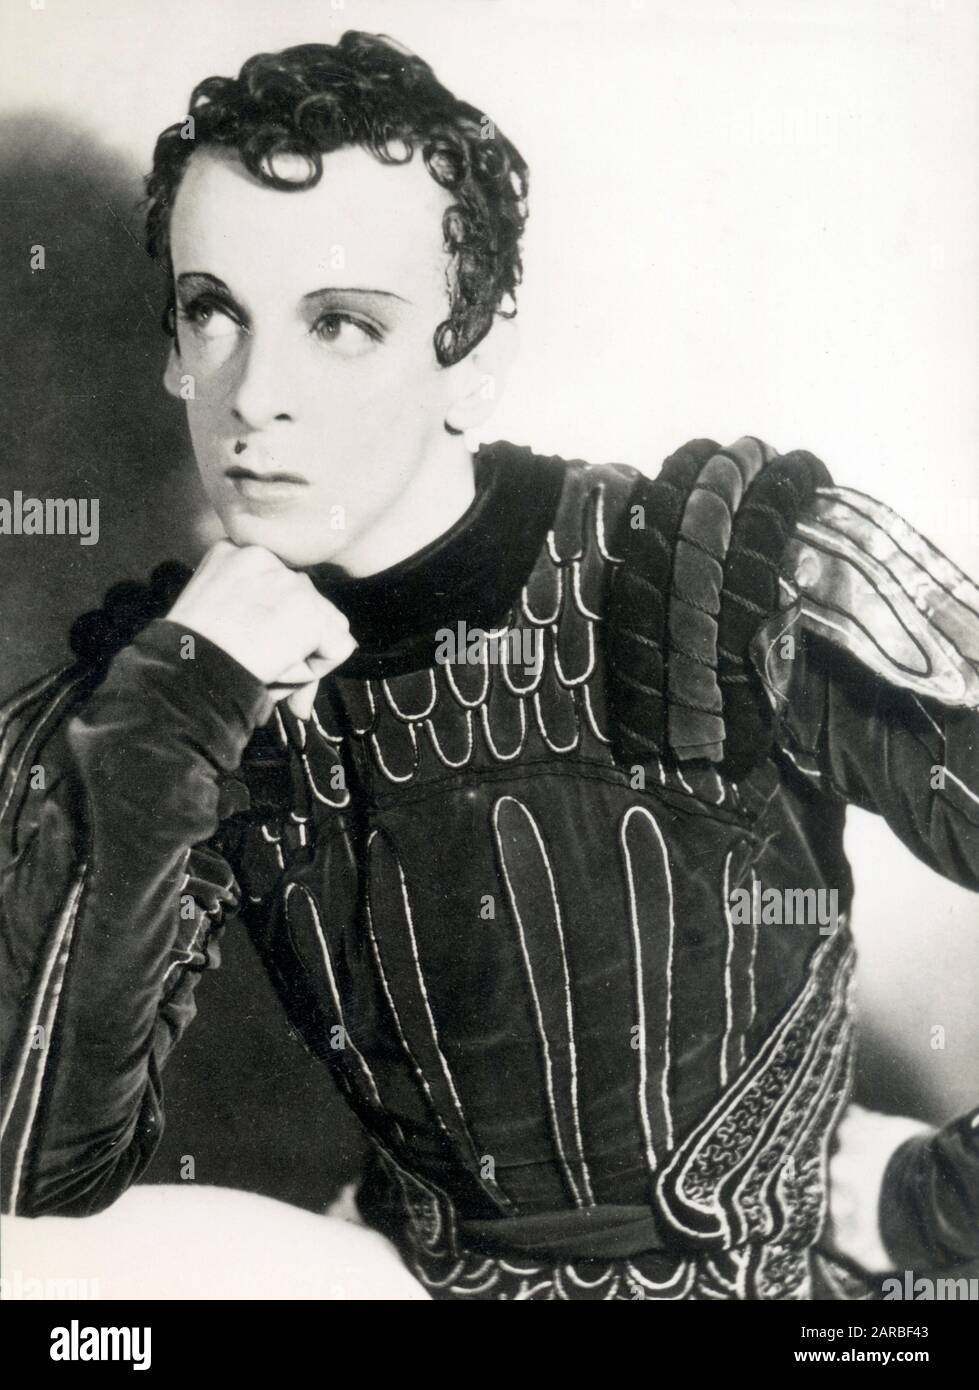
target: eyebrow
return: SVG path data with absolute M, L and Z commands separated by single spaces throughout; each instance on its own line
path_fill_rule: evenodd
M 358 287 L 336 286 L 319 288 L 308 292 L 301 297 L 304 303 L 324 299 L 335 300 L 350 297 L 396 301 L 406 304 L 411 303 L 407 299 L 391 291 Z M 177 285 L 182 288 L 196 288 L 207 287 L 234 301 L 234 296 L 225 282 L 207 272 L 183 272 L 177 279 Z

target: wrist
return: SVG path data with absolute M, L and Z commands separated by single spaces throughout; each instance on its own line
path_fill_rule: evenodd
M 209 763 L 217 772 L 234 772 L 256 727 L 268 719 L 274 703 L 263 683 L 210 640 L 161 617 L 150 622 L 112 659 L 104 679 L 73 723 L 70 738 L 77 754 L 95 781 L 112 781 L 136 760 L 141 767 L 173 759 L 183 747 L 188 755 L 177 762 Z
M 274 703 L 263 681 L 223 647 L 206 636 L 169 618 L 159 618 L 147 625 L 131 645 L 148 662 L 157 679 L 157 689 L 175 713 L 215 730 L 219 728 L 243 749 L 256 727 L 268 719 Z

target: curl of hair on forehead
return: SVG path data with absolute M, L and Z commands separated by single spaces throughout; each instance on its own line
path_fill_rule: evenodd
M 520 243 L 527 216 L 528 167 L 520 154 L 485 114 L 457 98 L 438 81 L 428 63 L 386 36 L 349 31 L 334 45 L 304 45 L 248 58 L 236 78 L 213 76 L 195 86 L 189 106 L 194 138 L 187 138 L 187 118 L 167 128 L 157 139 L 152 169 L 146 180 L 146 247 L 168 275 L 168 299 L 163 319 L 166 332 L 174 334 L 174 297 L 169 235 L 170 216 L 187 163 L 195 150 L 209 146 L 233 151 L 254 178 L 285 193 L 308 189 L 321 180 L 323 156 L 347 146 L 361 146 L 383 163 L 407 163 L 418 150 L 432 179 L 453 196 L 441 223 L 448 264 L 449 317 L 435 328 L 433 340 L 437 361 L 444 367 L 459 361 L 488 333 L 496 314 L 513 318 L 522 270 Z

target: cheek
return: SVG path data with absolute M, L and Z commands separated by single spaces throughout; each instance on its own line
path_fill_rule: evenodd
M 439 367 L 416 363 L 363 362 L 312 392 L 305 406 L 301 434 L 321 463 L 324 475 L 348 493 L 353 491 L 368 509 L 373 498 L 413 472 L 427 446 L 442 434 L 446 409 L 445 390 Z
M 434 362 L 418 359 L 419 354 L 387 354 L 382 347 L 376 354 L 321 374 L 305 385 L 304 418 L 330 423 L 331 431 L 342 430 L 345 435 L 354 439 L 375 439 L 396 428 L 419 429 L 437 418 L 439 425 L 444 412 L 442 398 L 444 391 L 440 370 Z
M 217 446 L 229 433 L 229 409 L 224 394 L 198 381 L 196 386 L 194 399 L 188 400 L 186 406 L 188 427 L 199 465 L 204 468 L 210 464 L 210 456 Z
M 293 463 L 315 482 L 301 516 L 291 516 L 289 525 L 298 531 L 317 532 L 339 507 L 353 531 L 360 532 L 396 498 L 418 468 L 432 442 L 442 435 L 447 404 L 447 380 L 436 362 L 431 342 L 413 336 L 410 344 L 382 347 L 363 358 L 340 362 L 301 355 L 288 374 L 292 382 L 285 399 L 294 422 L 284 428 L 283 464 Z M 232 412 L 236 395 L 232 373 L 218 372 L 205 380 L 198 377 L 195 398 L 186 402 L 191 439 L 205 490 L 226 520 L 241 509 L 224 484 L 229 437 L 235 433 Z
M 204 429 L 198 416 L 196 424 L 190 420 L 190 437 L 194 461 L 204 492 L 211 504 L 223 518 L 229 503 L 226 493 L 223 456 L 219 451 L 210 432 Z

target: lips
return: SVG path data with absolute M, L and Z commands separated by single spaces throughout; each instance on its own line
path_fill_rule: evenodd
M 275 471 L 263 471 L 236 465 L 226 470 L 226 476 L 234 482 L 238 479 L 250 479 L 264 483 L 273 483 L 282 482 L 303 485 L 307 485 L 307 480 L 301 476 L 287 472 Z
M 276 504 L 295 500 L 299 492 L 309 485 L 307 480 L 299 475 L 282 471 L 262 472 L 236 465 L 226 470 L 225 475 L 232 488 L 244 499 L 253 503 Z

